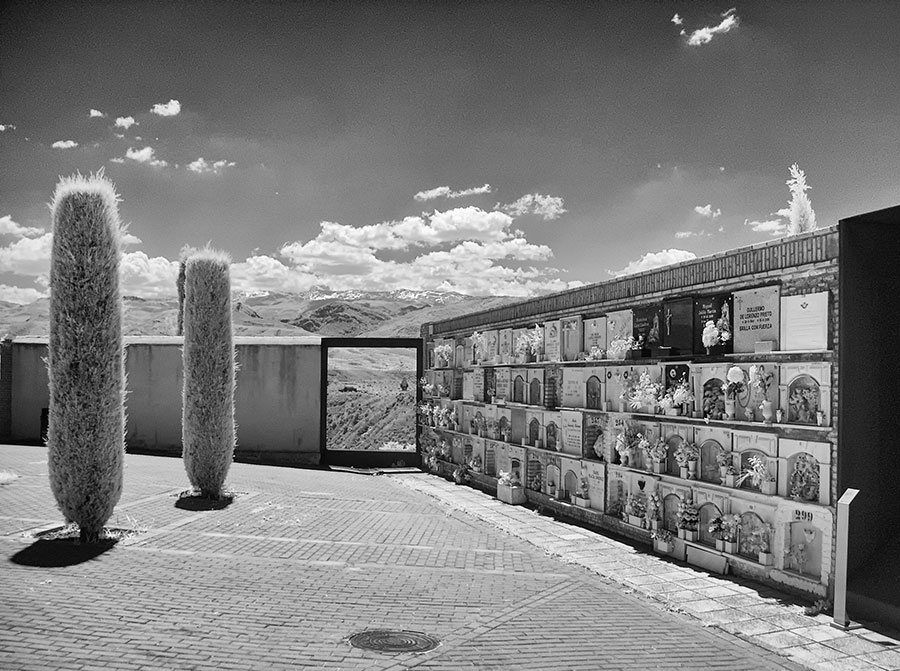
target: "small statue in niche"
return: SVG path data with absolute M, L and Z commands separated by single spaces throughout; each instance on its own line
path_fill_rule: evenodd
M 790 495 L 794 500 L 818 502 L 819 497 L 820 479 L 818 462 L 811 454 L 803 453 L 796 458 L 789 479 Z
M 660 331 L 659 316 L 657 312 L 653 317 L 652 325 L 648 333 L 647 340 L 647 345 L 658 345 L 660 341 Z

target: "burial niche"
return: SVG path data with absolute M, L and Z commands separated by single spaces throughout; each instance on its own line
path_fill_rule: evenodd
M 589 409 L 602 409 L 601 387 L 601 380 L 595 375 L 591 375 L 586 382 L 586 407 Z
M 525 404 L 525 383 L 524 379 L 521 375 L 517 375 L 513 384 L 513 402 Z
M 820 391 L 819 383 L 811 375 L 803 374 L 793 380 L 788 387 L 788 423 L 817 424 L 816 414 L 819 409 Z

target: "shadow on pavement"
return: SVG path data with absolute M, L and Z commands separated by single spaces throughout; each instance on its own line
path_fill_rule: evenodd
M 92 560 L 111 549 L 117 544 L 118 539 L 104 539 L 94 543 L 80 543 L 77 538 L 64 538 L 60 539 L 39 539 L 28 547 L 16 553 L 10 557 L 10 561 L 18 565 L 37 567 L 61 567 L 77 565 Z

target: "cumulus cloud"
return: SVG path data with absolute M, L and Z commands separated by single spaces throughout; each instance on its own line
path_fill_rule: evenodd
M 0 301 L 22 305 L 31 303 L 38 299 L 47 297 L 48 294 L 33 288 L 26 288 L 15 286 L 11 286 L 4 284 L 0 284 Z
M 721 22 L 715 26 L 708 26 L 695 30 L 688 35 L 687 44 L 691 46 L 698 46 L 708 44 L 717 35 L 728 33 L 732 29 L 737 26 L 739 20 L 733 8 L 722 14 L 723 18 Z
M 47 276 L 49 271 L 52 237 L 52 233 L 45 233 L 36 237 L 21 237 L 8 245 L 0 247 L 0 266 L 6 271 L 18 275 L 34 277 Z
M 148 146 L 136 150 L 130 146 L 127 150 L 124 158 L 156 167 L 164 167 L 168 165 L 166 161 L 156 158 L 153 147 Z M 124 162 L 121 160 L 110 159 L 114 162 Z
M 187 168 L 192 171 L 199 174 L 212 173 L 219 174 L 224 168 L 236 166 L 234 161 L 219 160 L 214 162 L 206 161 L 203 157 L 199 157 L 198 159 L 188 164 Z
M 744 225 L 750 227 L 755 232 L 765 233 L 774 237 L 780 237 L 786 235 L 788 231 L 788 224 L 780 219 L 757 221 L 751 221 L 745 218 Z
M 28 227 L 22 226 L 15 222 L 10 215 L 5 215 L 0 218 L 0 235 L 9 235 L 17 237 L 34 237 L 42 235 L 45 229 L 38 227 Z
M 498 204 L 495 208 L 505 212 L 515 217 L 530 213 L 541 216 L 545 220 L 552 220 L 557 219 L 568 211 L 563 207 L 564 203 L 563 198 L 538 194 L 526 194 L 514 202 L 509 204 L 503 205 Z
M 172 98 L 168 103 L 162 103 L 154 104 L 150 111 L 155 114 L 166 117 L 178 115 L 181 110 L 181 105 L 179 101 Z
M 0 124 L 0 132 L 4 132 L 10 130 L 16 130 L 16 126 L 12 124 Z
M 61 140 L 59 141 L 55 141 L 51 146 L 56 149 L 66 149 L 73 148 L 78 146 L 78 142 L 71 140 Z
M 128 245 L 141 244 L 142 240 L 136 236 L 132 234 L 128 233 L 124 233 L 121 238 L 122 245 Z
M 123 254 L 120 264 L 120 277 L 122 292 L 127 295 L 135 295 L 146 298 L 158 298 L 172 296 L 175 292 L 176 281 L 179 267 L 178 261 L 171 261 L 163 257 L 149 257 L 142 250 Z
M 89 112 L 89 117 L 92 118 L 104 118 L 108 115 L 100 111 L 92 108 Z
M 118 117 L 115 121 L 115 127 L 127 129 L 135 125 L 139 125 L 132 116 L 126 117 Z
M 655 268 L 669 265 L 694 259 L 696 256 L 693 252 L 677 249 L 669 249 L 656 252 L 649 252 L 645 254 L 638 259 L 630 262 L 623 269 L 615 271 L 607 271 L 610 275 L 617 276 L 628 275 L 641 272 Z
M 683 24 L 683 21 L 682 16 L 681 18 L 677 12 L 672 18 L 671 21 L 674 24 L 679 26 Z
M 696 206 L 693 208 L 696 213 L 706 218 L 715 219 L 722 215 L 722 211 L 718 208 L 714 210 L 711 205 L 712 204 L 708 204 L 704 206 Z
M 480 187 L 474 187 L 457 191 L 453 191 L 449 186 L 442 186 L 419 192 L 415 194 L 414 199 L 421 202 L 443 197 L 453 199 L 474 195 L 484 194 L 492 192 L 492 188 L 488 183 Z

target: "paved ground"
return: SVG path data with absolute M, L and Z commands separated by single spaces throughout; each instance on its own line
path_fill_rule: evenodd
M 0 488 L 0 668 L 7 669 L 505 669 L 900 669 L 896 642 L 865 630 L 847 634 L 827 626 L 828 618 L 802 616 L 802 607 L 769 592 L 655 557 L 624 544 L 499 502 L 479 492 L 423 474 L 379 476 L 234 464 L 228 481 L 239 496 L 223 510 L 199 511 L 176 508 L 177 494 L 188 485 L 179 459 L 128 455 L 125 492 L 110 525 L 140 531 L 90 560 L 63 566 L 32 566 L 65 562 L 34 561 L 35 540 L 24 533 L 61 520 L 49 491 L 44 448 L 0 446 L 0 468 L 23 476 Z M 412 630 L 438 637 L 442 645 L 427 653 L 384 653 L 353 648 L 346 639 L 354 633 L 375 629 Z

